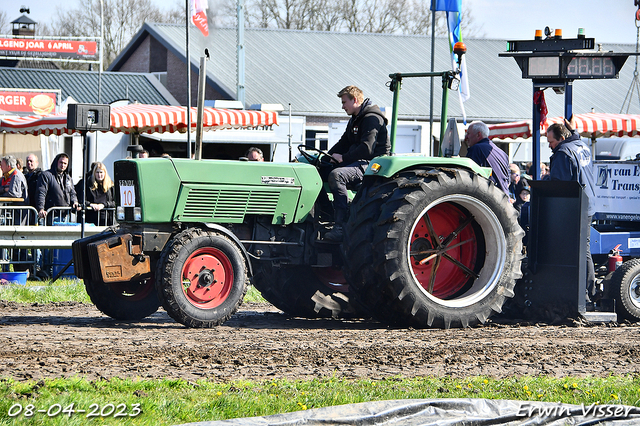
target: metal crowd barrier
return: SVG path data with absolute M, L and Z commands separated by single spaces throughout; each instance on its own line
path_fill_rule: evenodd
M 60 249 L 70 249 L 73 242 L 81 237 L 81 213 L 69 207 L 53 207 L 47 210 L 46 218 L 39 218 L 36 209 L 30 206 L 0 206 L 0 270 L 9 271 L 9 265 L 14 265 L 14 271 L 29 269 L 33 275 L 38 271 L 44 271 L 46 275 L 51 277 L 55 271 L 55 257 L 61 253 Z M 102 209 L 105 214 L 97 214 L 96 223 L 85 222 L 84 235 L 89 236 L 103 232 L 107 227 L 115 224 L 115 208 Z

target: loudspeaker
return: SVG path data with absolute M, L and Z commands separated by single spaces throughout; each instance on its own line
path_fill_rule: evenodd
M 67 129 L 86 131 L 107 131 L 110 127 L 110 105 L 92 104 L 69 104 L 67 112 Z

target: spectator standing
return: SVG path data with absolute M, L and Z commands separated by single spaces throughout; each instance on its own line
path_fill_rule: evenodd
M 550 126 L 547 131 L 547 139 L 553 153 L 550 160 L 549 180 L 576 181 L 580 183 L 584 190 L 588 203 L 587 220 L 590 225 L 595 211 L 595 197 L 593 177 L 591 170 L 592 166 L 590 149 L 583 143 L 578 132 L 574 130 L 570 123 L 565 118 L 565 124 L 555 123 Z M 588 295 L 592 302 L 602 298 L 602 292 L 596 287 L 594 266 L 590 251 L 590 239 L 589 232 L 587 232 L 586 250 L 587 262 L 587 287 Z
M 92 174 L 87 181 L 86 190 L 86 206 L 91 209 L 86 213 L 86 223 L 93 223 L 97 225 L 105 226 L 113 224 L 113 211 L 106 211 L 105 208 L 115 208 L 114 193 L 114 184 L 108 173 L 104 164 L 100 162 L 96 162 Z M 81 192 L 78 197 L 82 197 Z
M 520 180 L 524 183 L 519 187 L 515 202 L 512 204 L 517 211 L 520 216 L 523 206 L 530 201 L 530 186 L 526 180 Z
M 40 218 L 46 217 L 48 209 L 52 207 L 71 207 L 74 209 L 78 209 L 78 201 L 71 177 L 68 172 L 69 156 L 65 153 L 60 153 L 54 159 L 49 170 L 42 172 L 38 180 L 36 191 L 36 209 Z
M 543 180 L 548 180 L 549 178 L 549 171 L 550 173 L 549 167 L 545 163 L 541 163 L 540 172 L 540 179 Z
M 2 178 L 0 182 L 2 190 L 1 196 L 11 198 L 22 198 L 23 202 L 17 202 L 13 205 L 20 205 L 29 206 L 29 195 L 27 189 L 27 183 L 25 178 L 21 171 L 17 168 L 17 160 L 15 156 L 11 155 L 5 155 L 0 161 L 0 168 L 2 172 Z M 23 225 L 28 225 L 28 213 L 23 209 L 11 210 L 3 212 L 2 220 L 4 224 Z M 27 251 L 23 249 L 18 250 L 10 250 L 14 268 L 14 272 L 28 270 L 27 257 Z
M 0 162 L 0 167 L 2 171 L 2 178 L 0 183 L 1 189 L 1 196 L 12 198 L 21 198 L 24 200 L 19 205 L 29 205 L 29 197 L 27 189 L 27 183 L 25 177 L 17 168 L 17 164 L 16 157 L 12 155 L 5 155 Z
M 520 168 L 516 164 L 512 163 L 509 165 L 510 173 L 509 195 L 512 202 L 517 202 L 519 198 L 518 196 L 523 187 L 528 186 L 528 182 L 520 173 Z
M 29 198 L 29 204 L 34 207 L 36 203 L 36 192 L 37 182 L 42 170 L 39 166 L 38 158 L 35 154 L 31 153 L 26 157 L 25 169 L 26 171 L 25 176 L 27 183 L 28 192 Z
M 500 149 L 492 142 L 488 139 L 489 131 L 488 126 L 484 123 L 480 121 L 473 121 L 469 126 L 467 130 L 465 139 L 469 148 L 466 156 L 474 161 L 479 165 L 485 167 L 490 167 L 493 171 L 490 179 L 509 197 L 510 170 L 509 167 L 509 160 L 505 152 Z
M 260 161 L 260 162 L 264 161 L 264 156 L 262 150 L 256 147 L 252 147 L 247 150 L 245 157 L 250 161 Z

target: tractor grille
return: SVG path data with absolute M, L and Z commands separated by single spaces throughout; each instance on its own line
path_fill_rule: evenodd
M 183 219 L 187 220 L 199 218 L 209 218 L 213 220 L 225 220 L 242 221 L 245 215 L 274 215 L 278 204 L 280 192 L 262 191 L 241 190 L 191 189 L 188 195 L 183 214 Z

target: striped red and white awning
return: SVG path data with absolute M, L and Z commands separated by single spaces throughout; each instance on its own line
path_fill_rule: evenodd
M 640 132 L 640 115 L 620 114 L 590 113 L 574 114 L 574 125 L 577 131 L 584 137 L 596 138 L 603 137 L 621 137 L 625 136 L 630 137 L 637 136 Z M 527 138 L 531 136 L 531 120 L 497 124 L 488 126 L 490 130 L 490 139 L 506 139 Z M 547 120 L 541 130 L 541 134 L 545 134 L 549 126 L 554 123 L 563 123 L 563 117 L 555 117 Z
M 111 108 L 110 132 L 129 134 L 175 132 L 187 132 L 187 112 L 185 107 L 141 104 L 130 105 Z M 203 117 L 203 130 L 215 130 L 231 128 L 253 128 L 278 124 L 278 113 L 273 111 L 254 111 L 218 109 L 205 107 Z M 0 120 L 0 131 L 38 135 L 54 135 L 71 134 L 76 131 L 67 129 L 67 112 L 43 117 L 38 116 L 7 118 Z M 197 108 L 191 108 L 191 131 L 195 131 L 196 127 Z
M 488 126 L 490 130 L 489 139 L 505 139 L 509 138 L 513 139 L 520 138 L 527 138 L 531 137 L 531 121 L 517 121 L 519 122 L 503 123 Z
M 575 114 L 573 124 L 576 130 L 584 137 L 598 138 L 599 137 L 621 137 L 625 136 L 630 137 L 637 136 L 640 131 L 640 115 L 618 114 L 590 113 L 584 114 Z M 544 126 L 544 133 L 552 123 L 564 123 L 562 116 L 547 120 Z

